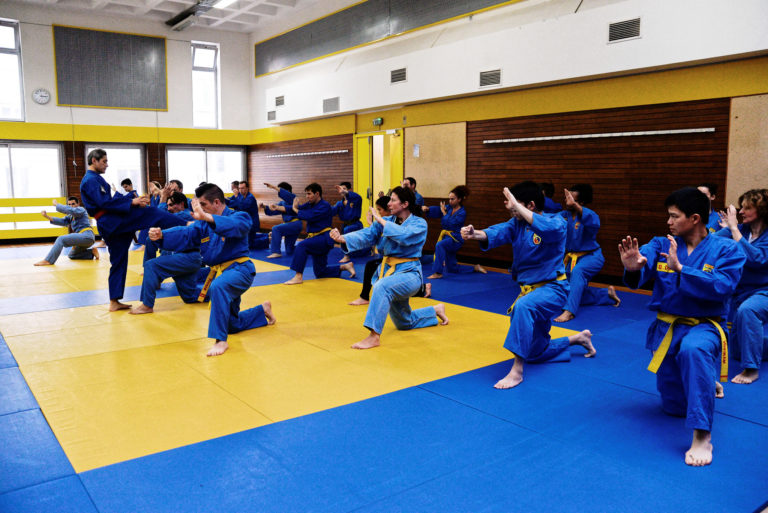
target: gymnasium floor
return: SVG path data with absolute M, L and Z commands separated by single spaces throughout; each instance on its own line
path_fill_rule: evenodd
M 182 304 L 171 281 L 166 282 L 152 316 L 106 312 L 108 257 L 103 253 L 99 263 L 71 261 L 63 255 L 54 267 L 32 267 L 48 250 L 44 246 L 0 247 L 0 444 L 0 512 L 376 512 L 583 511 L 640 512 L 760 512 L 768 499 L 768 365 L 762 365 L 763 379 L 750 386 L 725 385 L 726 398 L 716 401 L 713 465 L 691 469 L 682 462 L 691 437 L 682 420 L 662 415 L 644 344 L 645 329 L 653 316 L 645 309 L 648 296 L 620 292 L 622 307 L 585 307 L 566 329 L 552 328 L 556 336 L 587 328 L 593 331 L 597 357 L 586 360 L 575 347 L 571 362 L 526 366 L 525 382 L 514 390 L 498 391 L 491 386 L 510 369 L 509 354 L 501 346 L 509 320 L 503 313 L 517 293 L 507 274 L 453 275 L 434 282 L 432 299 L 412 299 L 413 307 L 445 302 L 450 325 L 397 333 L 389 320 L 378 349 L 357 352 L 348 346 L 366 335 L 361 323 L 366 309 L 345 304 L 359 294 L 360 280 L 310 279 L 300 286 L 281 286 L 291 275 L 288 258 L 265 261 L 266 251 L 252 252 L 258 270 L 253 287 L 243 297 L 244 308 L 271 300 L 278 323 L 230 337 L 230 350 L 220 358 L 205 358 L 208 306 Z M 139 296 L 141 252 L 132 252 L 125 300 L 135 301 Z

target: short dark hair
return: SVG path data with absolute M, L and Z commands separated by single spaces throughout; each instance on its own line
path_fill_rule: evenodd
M 718 189 L 718 188 L 717 184 L 713 183 L 701 182 L 703 183 L 699 183 L 697 187 L 706 187 L 711 195 L 717 195 Z
M 290 192 L 292 192 L 292 187 L 289 183 L 285 182 L 281 182 L 278 184 L 278 188 L 281 188 Z
M 694 187 L 685 187 L 670 194 L 666 199 L 664 204 L 665 208 L 674 207 L 682 211 L 688 218 L 695 214 L 699 214 L 703 225 L 707 224 L 709 220 L 710 202 L 709 198 L 702 192 Z
M 469 196 L 470 192 L 469 188 L 465 185 L 460 185 L 453 188 L 450 192 L 456 195 L 460 202 L 461 203 Z
M 343 186 L 350 190 L 352 189 L 352 184 L 348 181 L 347 181 L 340 182 L 339 186 Z
M 410 184 L 415 188 L 417 184 L 416 179 L 412 177 L 406 177 L 405 180 L 409 181 Z
M 318 193 L 322 196 L 322 186 L 318 183 L 314 182 L 312 183 L 311 183 L 305 187 L 305 192 L 309 192 Z
M 182 203 L 186 209 L 187 207 L 187 198 L 182 192 L 178 191 L 174 191 L 168 199 L 168 203 L 177 204 Z
M 217 199 L 222 203 L 225 203 L 225 197 L 223 191 L 216 184 L 208 183 L 204 183 L 195 189 L 195 194 L 197 198 L 203 198 L 212 203 L 214 201 Z
M 526 205 L 531 202 L 534 202 L 536 211 L 541 211 L 544 206 L 544 194 L 540 185 L 532 181 L 524 181 L 514 185 L 510 189 L 510 191 L 517 200 L 524 205 Z
M 408 207 L 410 212 L 415 215 L 421 217 L 422 213 L 421 207 L 416 205 L 415 196 L 414 192 L 410 189 L 404 188 L 401 186 L 397 186 L 389 193 L 396 195 L 402 204 L 403 203 L 408 202 Z
M 591 203 L 593 199 L 593 189 L 591 185 L 586 183 L 577 183 L 571 187 L 570 192 L 577 192 L 578 194 L 577 202 L 583 205 Z
M 551 198 L 553 197 L 555 191 L 554 184 L 550 182 L 542 182 L 539 184 L 541 189 L 546 196 L 546 197 Z
M 237 180 L 235 180 L 231 182 L 231 185 L 239 185 L 240 182 Z
M 67 200 L 68 202 L 70 201 L 74 201 L 79 204 L 80 204 L 79 198 L 75 196 L 69 196 Z
M 128 185 L 133 185 L 131 180 L 130 178 L 126 178 L 121 181 L 121 186 Z
M 169 181 L 171 182 L 169 183 L 175 183 L 180 191 L 183 191 L 183 184 L 180 180 L 174 179 L 173 179 Z M 203 183 L 205 183 L 204 181 Z
M 380 207 L 385 210 L 388 210 L 388 204 L 390 200 L 390 197 L 386 195 L 380 197 L 376 199 L 375 205 Z
M 240 181 L 239 180 L 239 185 L 245 184 L 244 185 L 247 187 L 249 187 L 249 185 L 248 181 L 244 180 Z
M 86 160 L 87 160 L 87 165 L 91 165 L 94 158 L 97 161 L 101 160 L 103 157 L 107 155 L 106 151 L 102 149 L 95 149 L 90 152 L 89 153 Z

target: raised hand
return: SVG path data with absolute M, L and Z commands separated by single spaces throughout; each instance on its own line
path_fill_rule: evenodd
M 565 201 L 567 207 L 572 207 L 576 205 L 577 203 L 574 199 L 572 194 L 568 189 L 564 189 L 564 193 Z
M 519 202 L 515 198 L 511 191 L 506 187 L 504 187 L 503 192 L 505 199 L 504 203 L 506 208 L 513 214 L 518 211 Z
M 343 235 L 341 234 L 337 228 L 335 228 L 331 230 L 329 234 L 332 239 L 336 242 L 341 244 L 345 243 L 345 239 Z
M 621 240 L 618 247 L 622 263 L 624 267 L 627 271 L 639 271 L 647 264 L 647 258 L 640 252 L 637 238 L 633 238 L 630 236 L 625 237 L 627 238 Z
M 52 203 L 55 207 L 56 206 L 59 204 L 57 200 L 55 199 L 54 198 Z
M 42 216 L 49 220 L 51 220 L 51 217 L 48 215 L 46 210 L 42 210 L 41 215 L 42 213 Z
M 441 201 L 440 204 L 440 209 L 443 215 L 447 214 L 446 213 L 445 205 L 445 201 Z
M 159 240 L 163 238 L 162 233 L 162 229 L 158 227 L 153 227 L 148 230 L 148 236 L 150 240 L 155 241 Z
M 213 217 L 209 214 L 204 211 L 197 198 L 193 198 L 190 200 L 190 204 L 192 211 L 192 217 L 196 220 L 202 220 L 208 222 L 213 221 Z
M 672 235 L 667 235 L 668 240 L 670 241 L 670 245 L 669 249 L 667 253 L 661 252 L 660 255 L 666 258 L 668 267 L 672 270 L 678 272 L 682 271 L 682 266 L 679 261 L 677 255 L 677 251 L 678 247 L 677 243 L 675 239 Z
M 463 240 L 473 240 L 475 231 L 473 225 L 468 225 L 463 227 L 462 227 L 460 231 Z

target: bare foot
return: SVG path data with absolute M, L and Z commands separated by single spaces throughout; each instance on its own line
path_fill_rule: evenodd
M 140 304 L 131 308 L 129 313 L 132 314 L 137 315 L 142 314 L 153 313 L 153 308 L 147 306 L 142 303 L 140 303 Z
M 368 337 L 353 345 L 351 347 L 355 349 L 367 349 L 377 347 L 380 345 L 380 335 L 374 332 L 371 332 Z
M 299 284 L 303 283 L 303 275 L 297 273 L 293 278 L 285 282 L 284 283 L 284 284 L 289 285 Z
M 281 253 L 273 253 L 269 255 L 266 258 L 270 259 L 279 258 L 282 256 Z
M 348 303 L 349 305 L 358 306 L 365 305 L 369 304 L 369 301 L 362 298 L 358 298 Z
M 348 261 L 348 262 L 341 265 L 340 264 L 340 269 L 346 271 L 350 273 L 350 279 L 355 278 L 356 274 L 355 268 L 353 263 Z
M 516 357 L 513 365 L 509 373 L 495 384 L 493 388 L 500 389 L 508 389 L 513 388 L 520 384 L 523 380 L 523 365 L 522 360 L 518 357 Z
M 618 296 L 615 290 L 615 286 L 609 286 L 608 289 L 608 294 L 610 298 L 615 302 L 614 306 L 617 307 L 621 304 L 621 300 Z
M 344 257 L 338 262 L 341 263 L 347 263 L 351 261 L 348 255 L 344 255 Z
M 750 384 L 757 380 L 759 376 L 759 372 L 758 369 L 743 369 L 742 372 L 735 376 L 731 381 L 732 383 L 741 384 Z
M 426 283 L 425 286 L 425 293 L 424 298 L 428 298 L 431 297 L 431 293 L 432 285 L 431 283 Z
M 45 266 L 54 265 L 52 264 L 46 260 L 45 261 L 44 259 L 35 263 L 34 262 L 34 266 Z
M 585 348 L 588 352 L 583 356 L 589 358 L 595 356 L 596 350 L 591 342 L 592 334 L 589 330 L 585 330 L 569 337 L 569 345 L 580 345 Z
M 704 466 L 709 465 L 712 461 L 712 457 L 713 447 L 711 443 L 711 432 L 695 429 L 691 447 L 685 454 L 685 464 L 692 466 Z
M 553 322 L 559 322 L 557 323 L 567 322 L 571 320 L 575 317 L 574 314 L 569 311 L 565 310 L 560 314 L 560 315 L 553 320 Z
M 437 273 L 433 273 L 433 274 L 427 277 L 427 279 L 440 279 L 443 277 L 442 274 Z
M 223 354 L 228 348 L 228 343 L 225 341 L 217 341 L 211 349 L 207 352 L 207 356 L 217 356 Z
M 100 241 L 96 241 L 93 246 L 95 248 L 99 248 L 106 247 L 105 241 L 101 240 Z
M 272 310 L 271 303 L 270 301 L 266 301 L 261 304 L 268 322 L 268 325 L 272 325 L 276 323 L 276 318 Z
M 715 384 L 715 389 L 716 387 L 715 393 L 715 397 L 718 398 L 723 398 L 724 396 L 724 390 L 723 386 L 720 382 L 716 381 Z
M 132 305 L 122 303 L 118 300 L 111 300 L 110 302 L 109 311 L 112 312 L 120 310 L 130 309 Z
M 100 258 L 100 254 L 97 248 L 96 247 L 92 247 L 91 250 L 95 260 L 99 260 Z
M 446 325 L 450 322 L 446 315 L 445 310 L 445 305 L 443 304 L 438 304 L 434 306 L 435 312 L 437 316 L 440 320 L 440 324 L 442 325 Z
M 482 267 L 481 265 L 477 264 L 474 267 L 474 271 L 477 272 L 484 274 L 487 274 L 487 270 Z

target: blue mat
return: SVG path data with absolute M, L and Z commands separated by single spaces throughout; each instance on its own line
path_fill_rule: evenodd
M 0 335 L 0 369 L 5 368 L 13 367 L 17 367 L 17 363 L 1 334 Z
M 73 475 L 59 479 L 0 495 L 0 511 L 6 512 L 73 513 L 96 513 L 98 512 L 78 476 Z
M 6 368 L 0 368 L 0 416 L 27 410 L 35 409 L 39 407 L 24 378 L 17 367 L 10 367 Z

